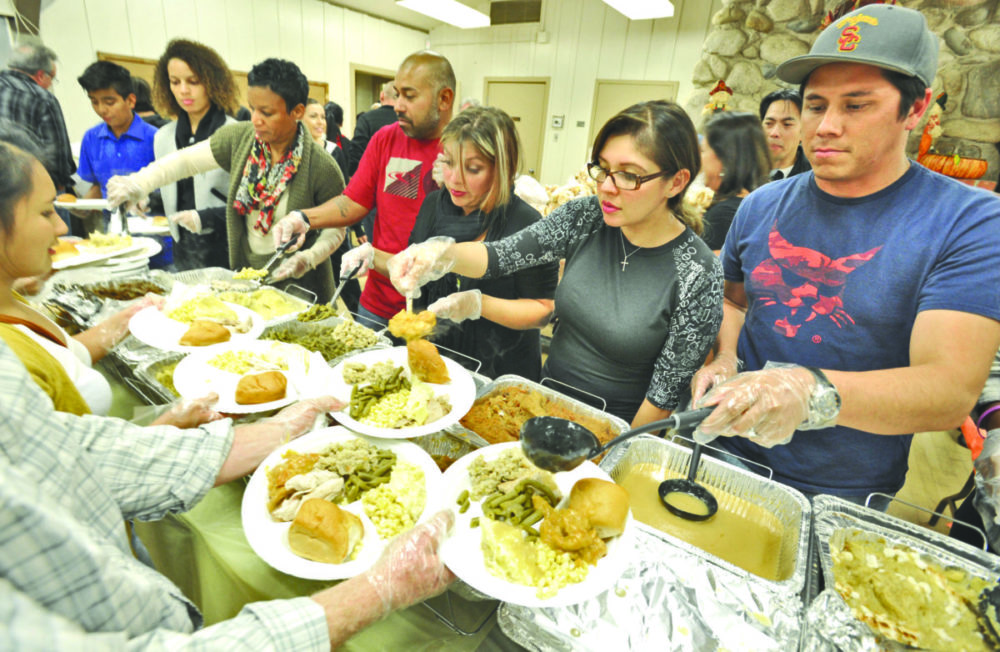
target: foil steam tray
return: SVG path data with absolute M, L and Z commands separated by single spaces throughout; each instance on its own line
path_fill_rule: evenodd
M 807 613 L 803 649 L 818 650 L 839 648 L 862 649 L 914 649 L 879 636 L 865 624 L 855 619 L 846 603 L 835 589 L 831 545 L 851 531 L 859 531 L 864 535 L 883 539 L 888 543 L 905 545 L 946 568 L 950 567 L 959 568 L 972 575 L 993 581 L 1000 577 L 1000 557 L 991 554 L 940 533 L 890 515 L 828 495 L 819 495 L 813 501 L 813 541 L 826 588 L 812 602 Z
M 331 317 L 323 320 L 310 322 L 301 322 L 294 319 L 269 326 L 262 332 L 261 338 L 276 331 L 291 331 L 296 334 L 305 335 L 330 332 L 340 323 L 349 320 L 338 317 Z M 384 335 L 378 335 L 376 345 L 350 351 L 327 361 L 332 368 L 344 360 L 365 351 L 392 347 L 393 345 L 390 339 Z
M 800 635 L 802 606 L 798 596 L 766 590 L 758 584 L 751 584 L 715 565 L 692 563 L 689 553 L 666 544 L 647 530 L 640 529 L 636 533 L 631 561 L 613 587 L 593 599 L 564 608 L 529 608 L 502 603 L 497 618 L 502 631 L 515 642 L 530 650 L 542 651 L 677 650 L 784 651 L 796 649 Z
M 169 365 L 178 363 L 187 354 L 176 352 L 172 352 L 155 359 L 145 361 L 136 367 L 134 373 L 136 378 L 149 390 L 152 396 L 144 396 L 148 400 L 153 399 L 154 403 L 171 403 L 177 400 L 179 396 L 158 380 L 157 375 L 163 368 Z
M 799 491 L 706 455 L 702 455 L 696 480 L 708 488 L 721 490 L 716 493 L 721 509 L 740 500 L 754 504 L 768 511 L 782 524 L 784 534 L 780 544 L 778 565 L 780 580 L 770 580 L 751 573 L 680 539 L 640 522 L 639 527 L 672 546 L 680 548 L 696 558 L 724 569 L 744 581 L 777 592 L 800 596 L 804 591 L 809 558 L 810 503 Z M 682 476 L 686 474 L 691 452 L 687 447 L 649 435 L 640 435 L 610 450 L 599 465 L 616 481 L 636 465 L 649 463 L 659 466 L 667 474 Z
M 508 387 L 517 387 L 532 391 L 536 391 L 546 398 L 573 412 L 599 420 L 603 420 L 609 424 L 611 430 L 616 436 L 629 429 L 629 425 L 623 420 L 561 393 L 549 387 L 516 375 L 508 374 L 499 377 L 478 389 L 475 399 L 478 401 L 494 392 L 498 392 Z M 478 434 L 458 424 L 448 429 L 452 432 L 462 432 L 466 437 L 478 442 L 480 446 L 486 446 L 491 444 Z

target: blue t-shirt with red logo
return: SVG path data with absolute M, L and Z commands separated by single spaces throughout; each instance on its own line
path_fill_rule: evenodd
M 722 252 L 725 280 L 744 283 L 748 304 L 745 325 L 739 336 L 738 353 L 748 371 L 761 369 L 768 361 L 793 363 L 835 370 L 862 371 L 909 366 L 910 335 L 917 313 L 928 310 L 962 311 L 1000 320 L 1000 200 L 993 194 L 964 185 L 912 162 L 908 171 L 890 187 L 861 198 L 840 198 L 818 189 L 812 171 L 763 186 L 743 199 Z M 797 432 L 789 444 L 766 449 L 745 438 L 719 439 L 717 443 L 731 452 L 773 468 L 775 479 L 806 492 L 858 497 L 875 491 L 893 493 L 903 485 L 912 433 L 886 437 L 840 426 L 829 429 Z

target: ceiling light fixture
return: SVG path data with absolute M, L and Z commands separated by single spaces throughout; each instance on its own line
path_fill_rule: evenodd
M 631 20 L 637 20 L 663 18 L 673 16 L 674 12 L 674 8 L 670 0 L 602 0 L 608 5 Z
M 490 17 L 455 0 L 397 0 L 396 4 L 400 6 L 463 29 L 485 27 L 490 26 Z

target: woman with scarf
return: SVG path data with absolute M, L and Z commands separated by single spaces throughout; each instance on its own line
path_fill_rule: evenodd
M 153 90 L 155 104 L 166 114 L 175 119 L 157 132 L 154 142 L 156 159 L 207 139 L 222 126 L 236 121 L 228 116 L 238 109 L 236 86 L 232 75 L 222 58 L 212 49 L 199 43 L 176 38 L 170 42 L 154 69 Z M 174 241 L 174 265 L 180 271 L 212 266 L 229 267 L 226 246 L 225 209 L 228 175 L 220 169 L 196 175 L 165 187 L 161 191 L 165 211 L 168 216 Z
M 255 65 L 249 73 L 247 98 L 252 112 L 252 121 L 228 124 L 218 129 L 206 140 L 168 155 L 134 174 L 112 178 L 108 184 L 108 199 L 111 209 L 125 202 L 136 203 L 154 190 L 182 179 L 221 168 L 229 173 L 225 222 L 229 268 L 262 267 L 275 252 L 270 230 L 272 225 L 291 211 L 316 205 L 341 193 L 344 186 L 342 174 L 336 164 L 311 137 L 301 122 L 308 93 L 308 82 L 297 66 L 290 62 L 272 58 Z M 331 299 L 334 286 L 332 268 L 328 258 L 343 240 L 343 229 L 324 229 L 307 238 L 303 249 L 282 261 L 273 274 L 279 280 L 295 277 L 297 283 L 316 293 L 319 302 Z

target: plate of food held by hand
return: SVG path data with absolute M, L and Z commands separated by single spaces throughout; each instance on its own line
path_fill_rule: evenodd
M 71 237 L 59 238 L 59 243 L 54 250 L 52 268 L 58 270 L 85 265 L 127 255 L 134 255 L 145 251 L 152 245 L 159 247 L 158 243 L 148 238 L 134 238 L 129 235 L 110 235 L 94 232 L 86 239 Z
M 182 397 L 192 399 L 204 396 L 213 391 L 220 397 L 213 408 L 221 412 L 237 414 L 263 412 L 282 407 L 300 399 L 316 396 L 317 389 L 326 386 L 332 371 L 321 356 L 297 345 L 264 340 L 243 340 L 205 347 L 188 355 L 178 363 L 173 376 L 174 386 Z
M 390 438 L 410 438 L 431 434 L 457 422 L 468 410 L 475 398 L 475 383 L 470 373 L 455 361 L 440 356 L 434 346 L 425 340 L 415 340 L 405 347 L 370 350 L 348 357 L 336 365 L 328 393 L 348 403 L 344 410 L 333 414 L 337 421 L 354 431 L 375 437 Z
M 130 332 L 143 343 L 166 351 L 192 352 L 209 345 L 242 340 L 256 340 L 265 329 L 265 322 L 258 314 L 245 307 L 224 302 L 208 292 L 192 292 L 174 289 L 162 310 L 155 307 L 145 308 L 134 315 L 129 322 Z
M 429 518 L 435 512 L 428 497 L 437 495 L 442 474 L 426 451 L 409 442 L 363 437 L 338 426 L 315 431 L 274 450 L 254 472 L 245 490 L 241 510 L 243 528 L 249 544 L 264 561 L 281 572 L 308 579 L 329 580 L 350 578 L 374 565 L 389 540 Z
M 476 450 L 455 461 L 443 475 L 439 508 L 451 507 L 458 515 L 450 537 L 443 542 L 440 553 L 444 562 L 459 578 L 482 593 L 505 602 L 530 607 L 561 607 L 585 601 L 611 588 L 624 569 L 633 546 L 634 527 L 626 491 L 611 481 L 606 473 L 589 461 L 569 472 L 553 474 L 534 467 L 521 453 L 520 442 L 509 442 Z

